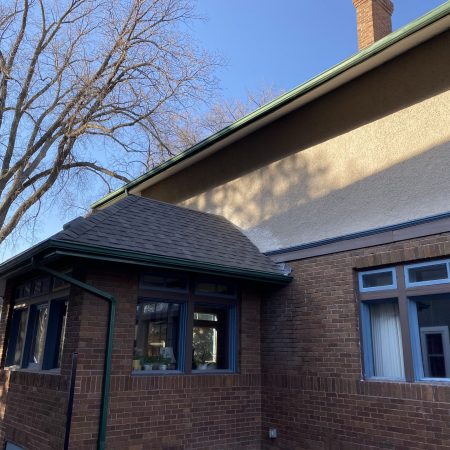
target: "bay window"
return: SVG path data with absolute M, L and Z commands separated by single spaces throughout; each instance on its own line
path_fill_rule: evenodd
M 237 335 L 236 317 L 237 311 L 237 288 L 228 282 L 206 279 L 198 280 L 184 276 L 146 274 L 141 277 L 140 288 L 140 296 L 137 303 L 134 350 L 132 369 L 134 373 L 168 373 L 172 372 L 229 371 L 236 371 Z
M 35 370 L 43 370 L 56 369 L 60 367 L 63 348 L 67 316 L 68 303 L 65 297 L 58 297 L 63 293 L 52 294 L 53 288 L 48 277 L 27 281 L 15 289 L 15 300 L 10 325 L 5 363 L 6 367 L 25 368 Z

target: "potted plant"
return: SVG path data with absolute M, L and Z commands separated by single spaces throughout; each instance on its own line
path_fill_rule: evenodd
M 141 359 L 133 359 L 133 370 L 141 370 L 142 363 Z
M 170 358 L 166 358 L 162 356 L 158 356 L 159 370 L 167 370 L 168 366 L 168 365 L 171 361 L 171 359 Z
M 143 358 L 143 364 L 144 370 L 148 371 L 149 370 L 154 370 L 155 367 L 154 367 L 158 361 L 158 357 L 156 356 L 148 356 Z
M 194 351 L 194 359 L 196 364 L 196 368 L 199 370 L 204 370 L 208 369 L 208 360 L 209 362 L 212 358 L 212 354 L 208 349 L 204 348 L 199 348 Z

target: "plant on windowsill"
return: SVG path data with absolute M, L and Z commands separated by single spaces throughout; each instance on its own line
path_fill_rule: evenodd
M 142 358 L 140 359 L 133 359 L 133 364 L 132 366 L 134 371 L 138 370 L 141 370 L 142 364 Z
M 151 370 L 167 370 L 168 366 L 168 364 L 172 361 L 168 358 L 166 358 L 160 355 L 156 355 L 158 356 L 149 356 L 142 358 L 142 365 L 146 371 Z
M 201 349 L 196 349 L 194 352 L 194 360 L 196 364 L 196 368 L 199 370 L 207 370 L 208 368 L 208 361 L 212 360 L 212 355 L 210 351 L 204 348 L 199 348 Z

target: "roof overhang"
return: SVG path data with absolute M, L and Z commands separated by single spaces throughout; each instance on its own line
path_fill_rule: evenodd
M 36 262 L 45 263 L 64 257 L 81 258 L 125 264 L 129 264 L 149 267 L 188 271 L 205 274 L 224 276 L 256 282 L 274 284 L 286 284 L 293 280 L 291 276 L 268 272 L 263 272 L 222 265 L 213 264 L 185 259 L 175 258 L 159 255 L 121 250 L 116 248 L 77 243 L 77 242 L 48 239 L 0 265 L 0 279 L 13 277 L 33 269 Z
M 278 119 L 372 70 L 426 41 L 440 34 L 450 28 L 450 1 L 442 5 L 404 27 L 392 33 L 351 57 L 283 95 L 181 153 L 121 187 L 92 204 L 93 209 L 102 208 L 129 193 L 138 195 L 145 189 L 186 168 Z

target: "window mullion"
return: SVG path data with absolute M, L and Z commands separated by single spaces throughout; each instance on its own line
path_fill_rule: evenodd
M 404 359 L 405 379 L 408 383 L 414 381 L 414 369 L 411 345 L 411 339 L 409 321 L 409 308 L 408 299 L 406 293 L 404 271 L 401 265 L 396 267 L 397 277 L 398 298 L 400 323 L 402 334 L 402 343 Z
M 194 315 L 194 303 L 191 294 L 189 294 L 189 298 L 186 307 L 186 311 L 187 315 L 186 320 L 186 326 L 184 339 L 185 345 L 185 373 L 192 373 L 192 361 L 193 337 Z

